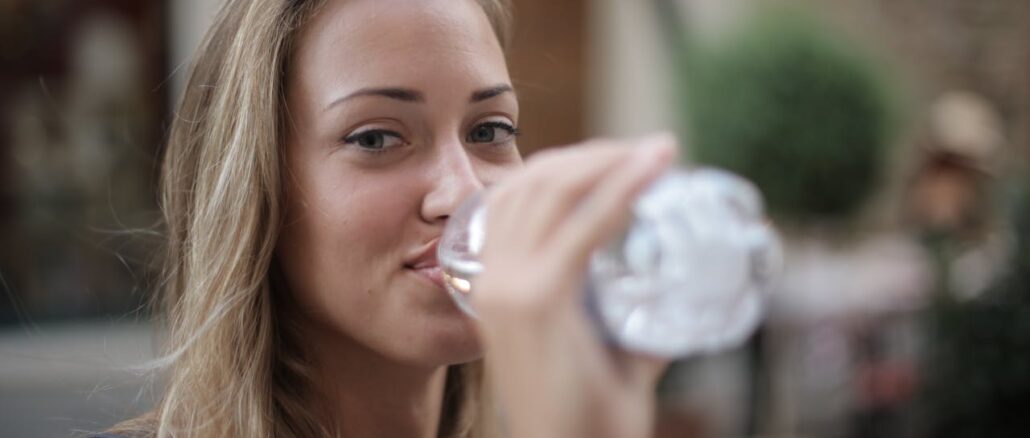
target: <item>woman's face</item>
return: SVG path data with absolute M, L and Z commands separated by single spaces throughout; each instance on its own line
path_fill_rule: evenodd
M 449 215 L 471 193 L 498 180 L 522 163 L 515 144 L 518 108 L 501 48 L 482 9 L 472 0 L 352 0 L 328 2 L 300 33 L 289 73 L 287 97 L 292 130 L 286 149 L 287 219 L 276 250 L 292 294 L 301 308 L 305 319 L 320 337 L 366 348 L 397 361 L 434 366 L 475 360 L 480 353 L 471 322 L 452 302 L 442 285 L 435 257 L 435 244 Z

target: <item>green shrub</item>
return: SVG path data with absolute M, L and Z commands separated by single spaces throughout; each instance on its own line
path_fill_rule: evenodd
M 694 161 L 732 170 L 754 181 L 765 194 L 770 212 L 777 217 L 797 220 L 840 219 L 853 214 L 875 189 L 882 173 L 892 125 L 892 111 L 884 85 L 872 62 L 846 43 L 832 37 L 811 20 L 782 12 L 763 15 L 750 23 L 743 32 L 716 46 L 692 49 L 686 58 L 685 87 Z

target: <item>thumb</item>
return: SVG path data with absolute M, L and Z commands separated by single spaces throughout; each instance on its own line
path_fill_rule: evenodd
M 665 372 L 672 361 L 671 359 L 645 354 L 621 350 L 615 350 L 613 354 L 626 382 L 633 386 L 638 386 L 646 388 L 649 390 L 653 389 L 659 379 Z

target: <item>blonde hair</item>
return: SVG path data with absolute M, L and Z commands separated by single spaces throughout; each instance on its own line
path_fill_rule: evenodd
M 118 425 L 111 431 L 132 436 L 185 437 L 318 437 L 331 435 L 311 404 L 311 373 L 286 313 L 290 308 L 289 294 L 280 281 L 273 257 L 283 215 L 282 188 L 283 147 L 286 135 L 284 91 L 294 41 L 300 28 L 325 0 L 226 0 L 200 46 L 163 156 L 159 194 L 168 238 L 158 304 L 166 332 L 165 351 L 154 367 L 167 378 L 164 395 L 150 413 Z M 448 369 L 440 433 L 445 436 L 476 437 L 497 434 L 480 361 Z M 503 47 L 509 43 L 511 16 L 508 0 L 478 0 Z

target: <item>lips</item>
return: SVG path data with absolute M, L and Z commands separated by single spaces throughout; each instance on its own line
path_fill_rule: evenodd
M 443 271 L 438 265 L 436 256 L 438 239 L 434 239 L 413 252 L 406 260 L 403 267 L 415 273 L 443 289 L 444 285 Z
M 424 277 L 438 286 L 442 288 L 444 287 L 444 281 L 442 269 L 437 266 L 428 267 L 415 269 L 411 269 L 418 274 Z

